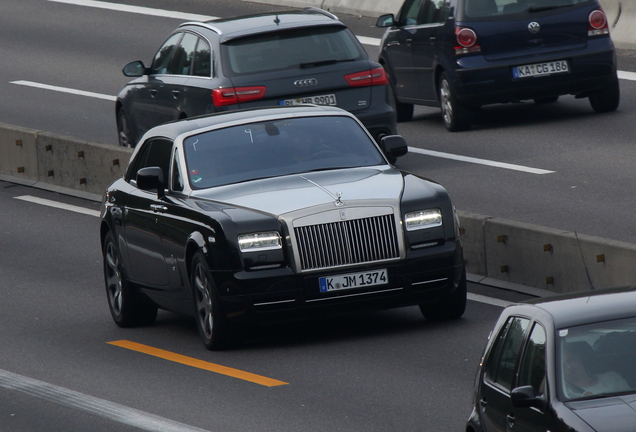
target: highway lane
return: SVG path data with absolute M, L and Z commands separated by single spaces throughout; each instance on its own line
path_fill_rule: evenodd
M 630 79 L 621 79 L 622 101 L 618 112 L 595 116 L 586 100 L 564 97 L 556 104 L 541 107 L 530 103 L 483 107 L 473 130 L 453 135 L 444 130 L 438 110 L 418 107 L 414 121 L 400 124 L 399 131 L 414 148 L 437 152 L 435 156 L 412 153 L 398 162 L 400 166 L 439 181 L 450 190 L 458 209 L 471 212 L 636 243 L 636 231 L 630 229 L 634 221 L 633 167 L 636 160 L 633 147 L 636 124 L 634 114 L 635 82 Z M 174 18 L 89 7 L 46 0 L 11 0 L 0 4 L 0 55 L 7 60 L 0 65 L 0 89 L 4 96 L 0 102 L 0 121 L 21 126 L 104 143 L 116 143 L 113 98 L 127 81 L 120 68 L 131 60 L 140 59 L 149 62 L 158 46 L 183 17 Z M 136 0 L 134 6 L 212 16 L 228 16 L 271 9 L 268 5 L 222 0 L 151 1 Z M 378 39 L 383 31 L 374 27 L 374 19 L 340 15 L 357 35 Z M 25 81 L 108 96 L 104 98 L 73 94 L 16 84 Z M 626 72 L 636 71 L 635 55 L 630 51 L 620 51 L 619 67 Z M 497 165 L 505 164 L 551 172 L 539 175 Z M 469 161 L 440 157 L 440 152 L 473 159 Z M 377 56 L 378 46 L 364 45 L 373 57 Z M 486 166 L 474 160 L 489 161 Z
M 211 353 L 202 346 L 193 321 L 162 311 L 155 326 L 136 329 L 119 329 L 111 320 L 104 293 L 98 235 L 97 203 L 0 181 L 0 342 L 0 429 L 15 432 L 39 430 L 154 431 L 193 432 L 198 429 L 210 431 L 294 431 L 307 430 L 362 431 L 461 430 L 469 413 L 471 385 L 485 340 L 502 307 L 470 300 L 465 317 L 448 323 L 426 323 L 416 307 L 287 325 L 275 324 L 252 330 L 239 349 Z M 527 297 L 509 292 L 502 293 L 470 284 L 471 297 L 480 294 L 512 301 Z M 234 370 L 277 381 L 248 380 Z M 148 353 L 138 351 L 139 344 L 156 350 Z

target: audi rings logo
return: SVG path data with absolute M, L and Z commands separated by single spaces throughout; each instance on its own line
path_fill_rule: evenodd
M 528 29 L 530 33 L 535 34 L 539 32 L 540 30 L 540 24 L 537 22 L 532 22 L 528 24 Z
M 294 81 L 294 85 L 297 87 L 301 87 L 302 88 L 316 86 L 318 83 L 317 79 L 313 78 L 308 78 L 310 79 L 302 79 Z

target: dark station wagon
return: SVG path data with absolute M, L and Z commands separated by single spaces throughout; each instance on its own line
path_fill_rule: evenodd
M 355 114 L 376 139 L 396 133 L 396 115 L 385 72 L 379 64 L 371 59 L 353 33 L 331 13 L 315 8 L 267 13 L 201 22 L 187 22 L 176 28 L 159 49 L 148 68 L 139 60 L 124 66 L 124 75 L 135 78 L 117 96 L 116 115 L 120 146 L 133 147 L 146 131 L 157 125 L 198 115 L 244 108 L 306 104 L 336 106 Z

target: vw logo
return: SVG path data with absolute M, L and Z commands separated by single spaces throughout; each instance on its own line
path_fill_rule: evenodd
M 309 78 L 311 79 L 302 79 L 294 81 L 294 85 L 297 87 L 302 87 L 300 88 L 316 86 L 318 83 L 317 79 L 313 78 Z
M 528 24 L 528 29 L 530 33 L 535 34 L 539 32 L 540 30 L 540 26 L 538 22 L 532 22 Z

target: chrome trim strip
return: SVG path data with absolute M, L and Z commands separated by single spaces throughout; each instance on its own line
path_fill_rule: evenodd
M 292 303 L 296 301 L 295 299 L 290 299 L 292 300 L 287 300 L 268 302 L 258 303 L 254 303 L 254 306 L 264 306 L 271 305 L 288 303 Z
M 412 283 L 412 285 L 418 285 L 427 284 L 444 281 L 448 281 L 448 278 L 441 278 L 439 279 L 431 280 L 427 281 L 417 282 Z
M 352 294 L 347 295 L 343 295 L 335 297 L 324 298 L 307 300 L 306 299 L 306 303 L 325 301 L 343 299 L 341 298 L 346 298 L 360 296 L 378 294 L 386 293 L 394 291 L 399 291 L 404 289 L 403 287 L 394 288 L 385 290 L 369 292 Z

